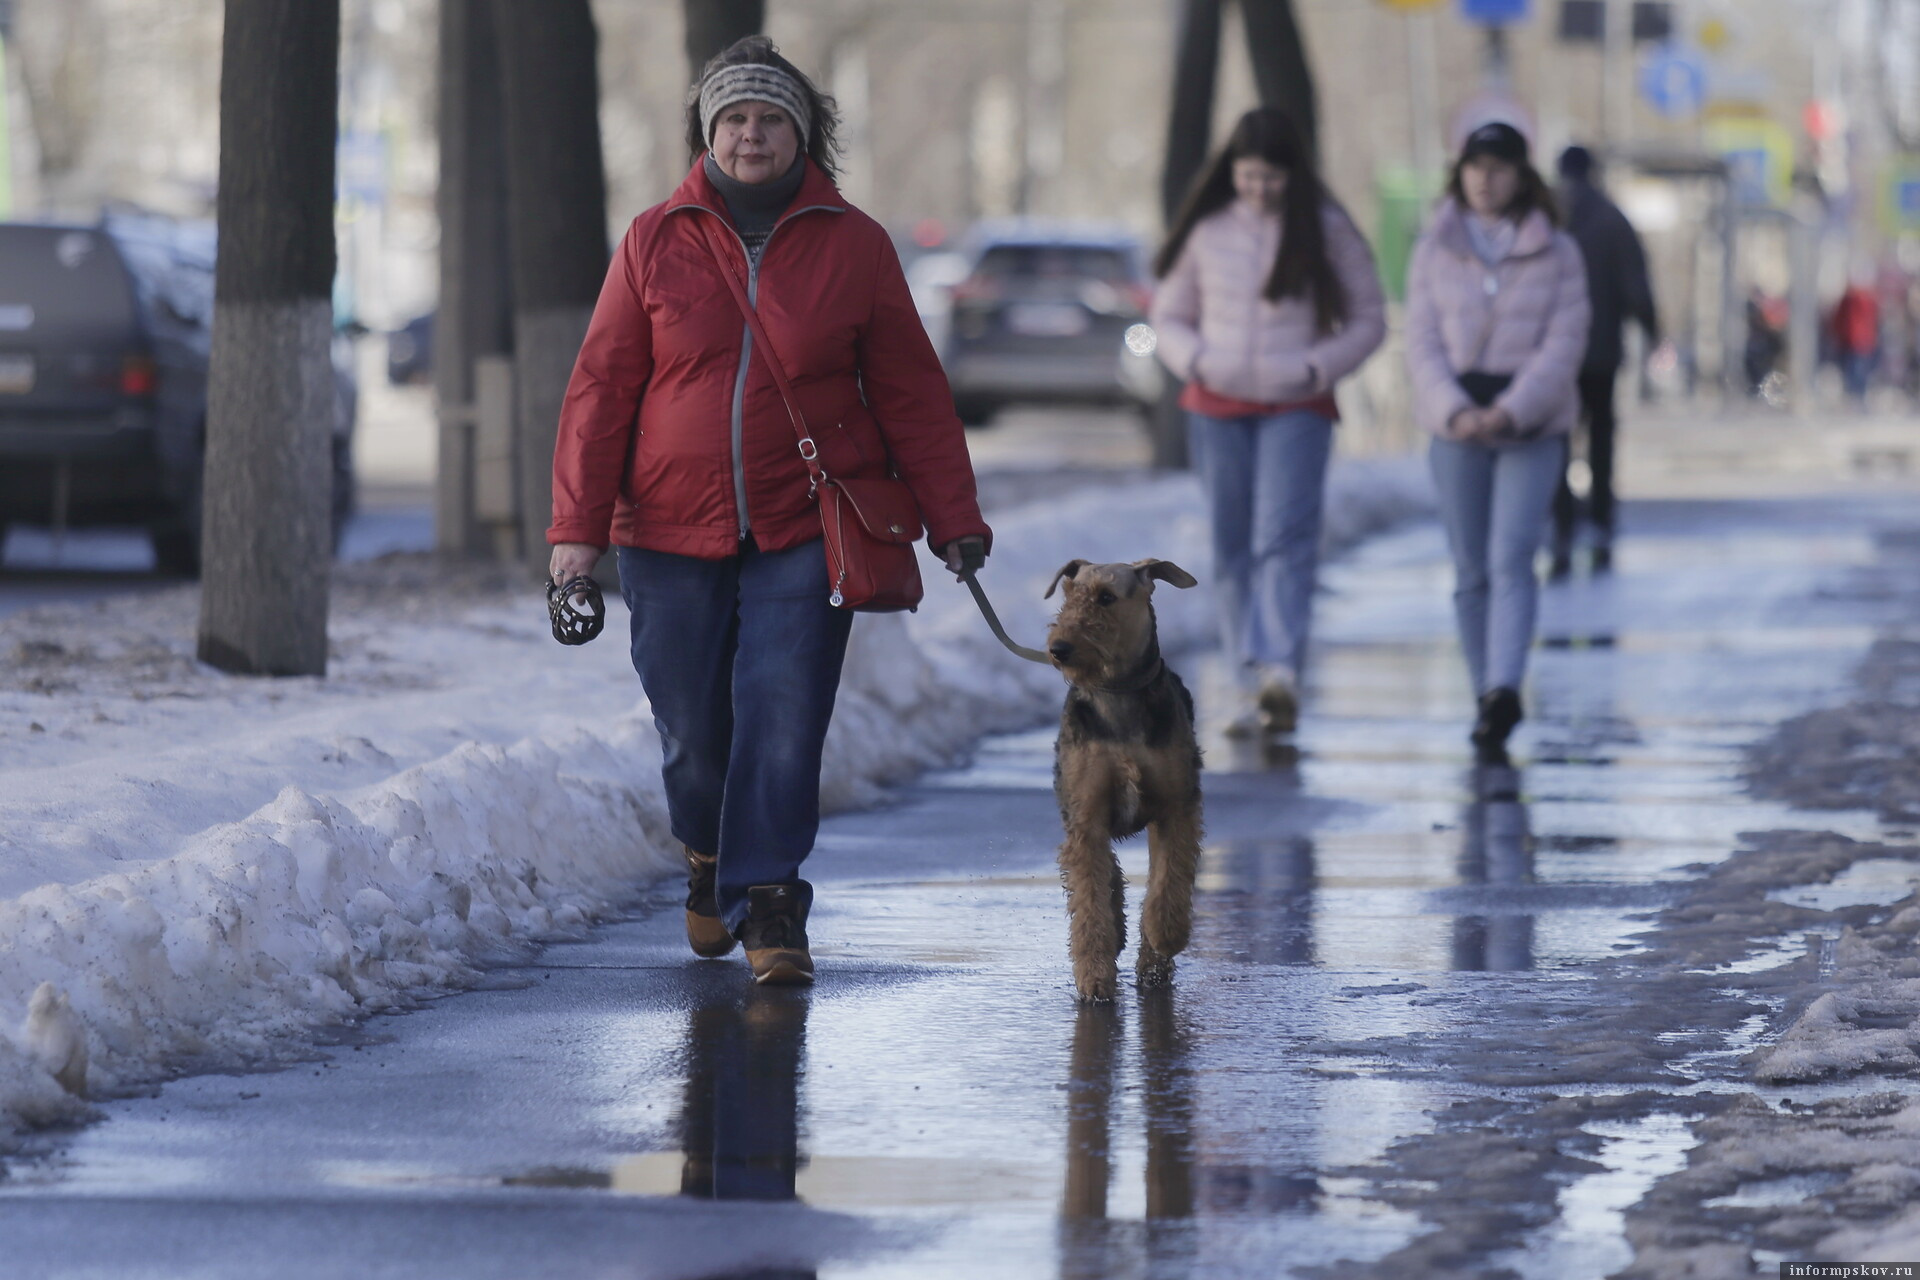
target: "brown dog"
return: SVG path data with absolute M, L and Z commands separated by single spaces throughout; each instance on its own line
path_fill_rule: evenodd
M 1060 569 L 1046 595 L 1065 583 L 1064 601 L 1048 633 L 1048 652 L 1069 683 L 1056 750 L 1055 787 L 1066 834 L 1058 856 L 1070 914 L 1070 946 L 1076 986 L 1083 1001 L 1108 1001 L 1115 996 L 1118 956 L 1125 944 L 1125 884 L 1111 842 L 1148 830 L 1150 867 L 1136 971 L 1143 986 L 1169 981 L 1175 957 L 1190 940 L 1192 890 L 1202 833 L 1200 769 L 1191 695 L 1161 657 L 1150 595 L 1157 580 L 1188 589 L 1196 580 L 1176 565 L 1160 560 L 1095 565 L 1077 558 Z

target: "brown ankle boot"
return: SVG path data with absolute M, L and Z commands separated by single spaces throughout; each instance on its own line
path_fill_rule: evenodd
M 731 952 L 736 941 L 726 928 L 718 913 L 715 896 L 717 860 L 715 856 L 700 854 L 683 845 L 689 873 L 685 918 L 688 942 L 694 953 L 703 958 L 720 958 Z
M 739 933 L 757 984 L 775 986 L 811 984 L 814 974 L 804 926 L 807 909 L 800 890 L 788 884 L 754 886 L 749 889 L 749 914 Z

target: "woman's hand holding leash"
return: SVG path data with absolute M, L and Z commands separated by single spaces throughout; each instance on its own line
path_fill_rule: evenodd
M 963 579 L 970 573 L 975 572 L 983 566 L 987 557 L 985 540 L 976 536 L 953 540 L 941 551 L 946 567 L 959 579 Z

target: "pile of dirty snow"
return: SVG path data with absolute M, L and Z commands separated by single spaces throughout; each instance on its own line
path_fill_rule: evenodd
M 81 1113 L 55 1073 L 98 1095 L 196 1068 L 265 1060 L 318 1024 L 400 1007 L 473 983 L 482 967 L 579 932 L 678 863 L 659 781 L 659 740 L 626 658 L 619 602 L 599 643 L 572 650 L 553 644 L 538 589 L 511 574 L 398 557 L 343 569 L 335 590 L 328 680 L 227 678 L 192 660 L 195 592 L 184 587 L 0 620 L 0 812 L 0 1031 L 0 1113 L 0 1133 Z M 1059 706 L 1059 675 L 1003 652 L 975 613 L 970 597 L 928 561 L 928 600 L 916 616 L 864 616 L 858 621 L 827 751 L 823 800 L 830 809 L 866 803 L 883 787 L 957 758 L 983 733 L 1038 723 Z M 1208 558 L 1199 489 L 1184 476 L 1072 494 L 995 515 L 995 553 L 982 579 L 1014 636 L 1037 644 L 1051 610 L 1040 595 L 1064 560 L 1173 559 L 1203 573 Z M 1429 503 L 1419 467 L 1399 461 L 1337 465 L 1329 492 L 1329 544 L 1336 549 Z M 1207 640 L 1215 613 L 1204 590 L 1160 593 L 1162 638 L 1171 651 Z

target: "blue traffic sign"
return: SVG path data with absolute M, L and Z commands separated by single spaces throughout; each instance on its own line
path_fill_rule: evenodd
M 1642 65 L 1639 80 L 1641 94 L 1657 113 L 1670 118 L 1695 116 L 1705 104 L 1708 88 L 1708 67 L 1699 54 L 1667 45 L 1651 54 Z
M 1506 25 L 1520 22 L 1529 18 L 1530 0 L 1461 0 L 1461 15 L 1468 21 L 1488 25 Z

